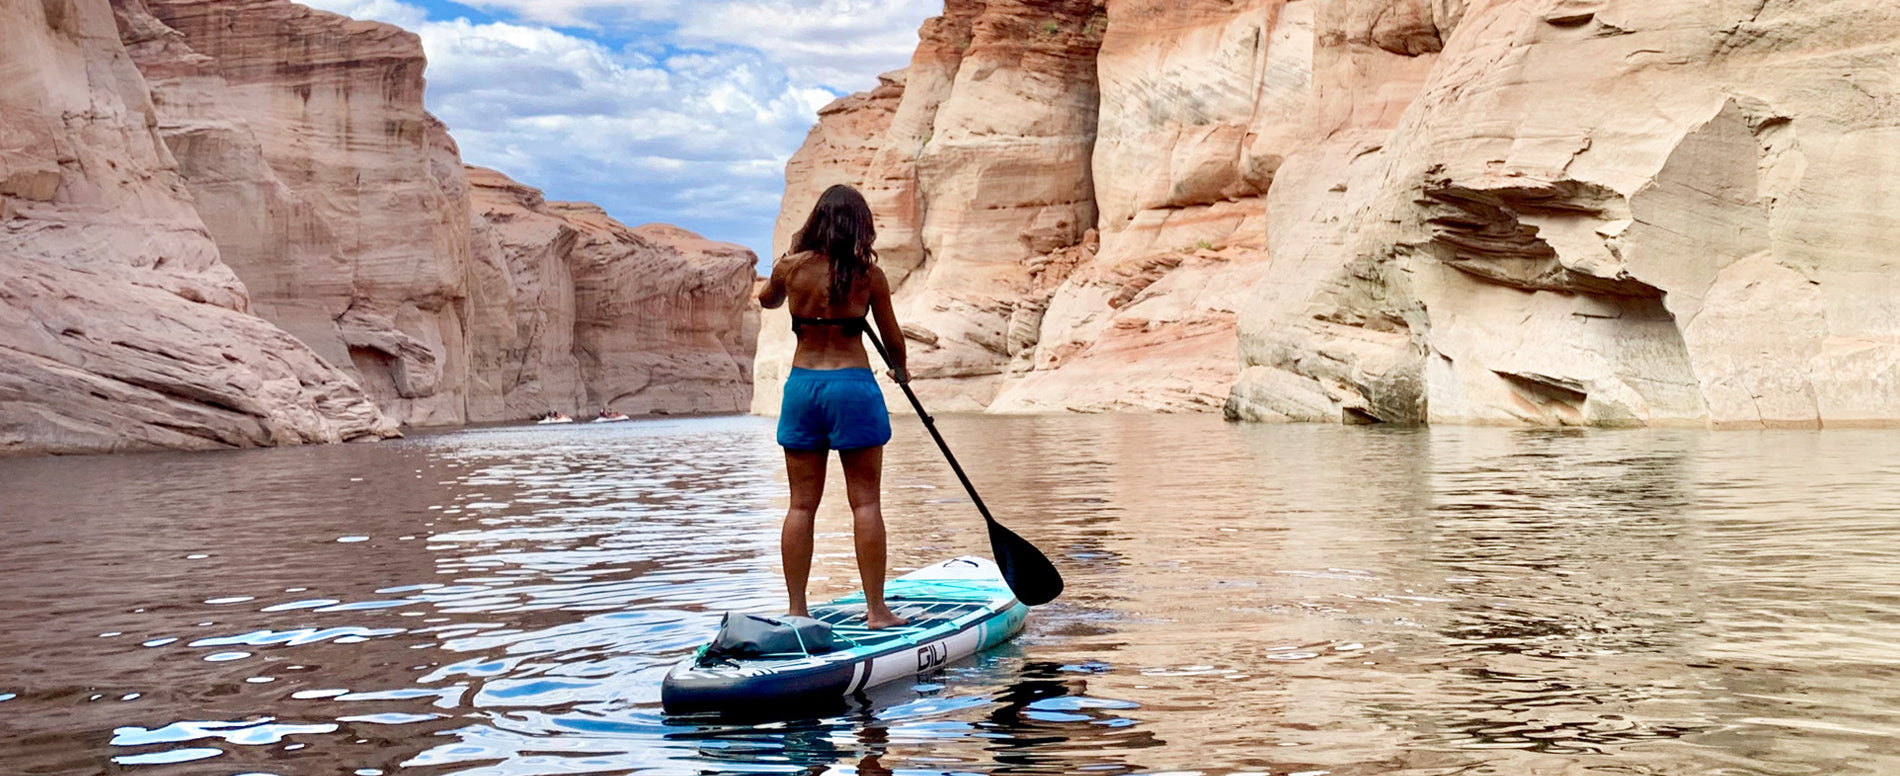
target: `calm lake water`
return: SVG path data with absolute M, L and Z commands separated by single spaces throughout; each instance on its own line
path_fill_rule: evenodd
M 755 726 L 667 719 L 657 703 L 663 671 L 709 636 L 723 610 L 773 612 L 783 606 L 775 543 L 783 503 L 782 461 L 764 418 L 725 418 L 461 431 L 388 443 L 231 453 L 0 461 L 0 773 L 11 774 L 1135 773 L 1276 774 L 1891 774 L 1900 766 L 1900 432 L 1589 431 L 1239 426 L 1204 417 L 970 417 L 939 422 L 999 519 L 1042 547 L 1066 570 L 1069 593 L 1035 612 L 1018 641 L 930 677 L 881 690 L 840 716 Z M 893 567 L 900 572 L 959 554 L 987 552 L 981 521 L 919 426 L 900 418 L 885 474 Z M 814 597 L 820 601 L 857 587 L 837 477 L 820 519 Z

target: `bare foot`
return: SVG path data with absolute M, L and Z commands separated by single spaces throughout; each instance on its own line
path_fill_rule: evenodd
M 909 623 L 908 619 L 897 615 L 886 607 L 875 610 L 868 610 L 866 615 L 867 627 L 872 630 L 877 630 L 901 626 Z

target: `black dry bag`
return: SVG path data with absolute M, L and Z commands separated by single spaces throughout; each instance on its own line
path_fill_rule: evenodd
M 827 653 L 835 649 L 831 626 L 814 618 L 789 616 L 769 617 L 730 612 L 725 615 L 718 633 L 703 655 L 704 659 L 751 659 L 774 655 L 806 655 Z

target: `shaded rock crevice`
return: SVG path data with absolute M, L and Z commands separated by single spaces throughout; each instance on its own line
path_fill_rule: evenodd
M 1602 187 L 1578 181 L 1562 180 L 1543 185 L 1522 183 L 1486 188 L 1463 186 L 1446 181 L 1426 183 L 1417 204 L 1432 235 L 1428 250 L 1437 261 L 1486 281 L 1529 291 L 1545 291 L 1661 299 L 1663 291 L 1624 272 L 1609 231 L 1628 217 L 1612 211 L 1628 209 L 1622 197 Z M 1551 240 L 1570 238 L 1561 252 Z M 1545 231 L 1560 233 L 1547 237 Z
M 1822 61 L 1851 73 L 1874 51 L 1894 52 L 1892 40 L 1845 27 L 1849 14 L 1878 27 L 1894 14 L 1859 3 L 1749 7 L 1751 3 L 1671 7 L 1619 2 L 1472 5 L 1362 175 L 1339 173 L 1323 228 L 1289 226 L 1318 248 L 1276 250 L 1274 280 L 1295 288 L 1261 288 L 1242 320 L 1242 375 L 1228 406 L 1235 417 L 1315 419 L 1369 395 L 1357 378 L 1340 379 L 1337 358 L 1347 342 L 1372 363 L 1418 364 L 1424 417 L 1432 422 L 1628 425 L 1798 426 L 1900 420 L 1900 395 L 1891 390 L 1890 334 L 1896 319 L 1862 289 L 1891 283 L 1865 248 L 1900 225 L 1856 198 L 1887 199 L 1868 172 L 1894 169 L 1895 155 L 1864 144 L 1900 125 L 1889 112 L 1866 100 L 1868 81 L 1824 75 Z M 1382 356 L 1335 323 L 1397 319 L 1410 336 L 1386 341 Z M 1270 240 L 1276 225 L 1313 212 L 1269 212 Z M 1723 31 L 1748 29 L 1746 45 Z

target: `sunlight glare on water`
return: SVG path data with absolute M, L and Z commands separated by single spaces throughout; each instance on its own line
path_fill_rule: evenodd
M 785 479 L 769 419 L 719 418 L 457 431 L 386 443 L 241 452 L 0 461 L 0 760 L 6 773 L 284 774 L 875 773 L 1666 774 L 1879 774 L 1900 771 L 1900 520 L 1900 436 L 1881 431 L 1747 432 L 1413 429 L 1232 425 L 1204 416 L 947 417 L 939 423 L 997 518 L 1048 552 L 1067 574 L 1068 593 L 1036 611 L 1016 642 L 929 676 L 877 690 L 838 716 L 755 724 L 662 715 L 659 678 L 711 634 L 722 611 L 779 612 L 777 537 Z M 894 572 L 987 550 L 982 521 L 922 429 L 900 418 L 884 476 Z M 812 577 L 817 601 L 856 589 L 849 518 L 834 464 Z

